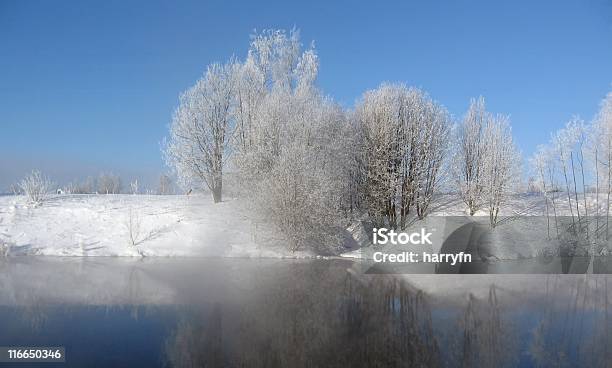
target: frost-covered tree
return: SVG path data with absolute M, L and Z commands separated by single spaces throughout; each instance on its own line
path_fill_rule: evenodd
M 264 78 L 264 83 L 267 89 L 283 89 L 287 91 L 294 87 L 295 78 L 297 66 L 302 55 L 302 46 L 300 39 L 299 31 L 293 29 L 288 33 L 282 30 L 266 30 L 252 35 L 250 47 L 248 53 L 248 59 L 252 60 L 256 67 Z
M 580 221 L 580 215 L 578 206 L 576 184 L 574 165 L 575 153 L 576 145 L 580 138 L 583 127 L 581 121 L 576 118 L 572 118 L 563 128 L 559 130 L 553 135 L 551 140 L 557 157 L 563 178 L 572 222 L 574 222 L 574 216 L 577 216 Z M 573 182 L 574 192 L 576 197 L 576 201 L 572 203 L 572 190 L 571 185 Z
M 545 201 L 545 214 L 547 218 L 547 234 L 550 239 L 551 236 L 550 224 L 551 208 L 553 213 L 556 233 L 557 237 L 559 234 L 555 197 L 556 184 L 554 178 L 554 154 L 550 147 L 546 145 L 540 145 L 534 155 L 530 158 L 529 162 L 536 178 L 536 186 L 539 192 L 543 194 Z
M 161 174 L 159 180 L 157 194 L 161 195 L 165 195 L 172 194 L 172 179 L 167 175 L 165 174 Z
M 399 120 L 403 117 L 400 113 L 403 98 L 407 91 L 406 87 L 385 85 L 376 90 L 366 92 L 357 106 L 355 113 L 356 124 L 360 132 L 363 170 L 363 185 L 360 189 L 363 193 L 365 209 L 376 223 L 381 224 L 389 222 L 391 226 L 397 226 L 397 209 L 400 209 L 400 222 L 402 222 L 414 198 L 407 192 L 412 189 L 407 185 L 401 186 L 400 179 L 401 152 L 396 142 L 399 138 L 398 130 L 404 124 Z M 398 190 L 401 192 L 399 196 L 395 195 Z
M 239 173 L 243 184 L 243 189 L 252 200 L 256 211 L 277 226 L 289 240 L 291 250 L 296 250 L 307 245 L 317 245 L 336 244 L 338 232 L 342 218 L 342 198 L 345 187 L 346 155 L 351 149 L 346 140 L 350 137 L 350 130 L 342 112 L 338 107 L 317 97 L 305 100 L 287 96 L 286 104 L 263 104 L 271 110 L 265 111 L 265 116 L 273 117 L 278 131 L 263 130 L 270 139 L 264 140 L 254 139 L 255 143 L 248 152 L 243 152 L 238 158 Z M 263 121 L 261 128 L 269 128 Z M 277 106 L 285 106 L 280 111 Z
M 137 179 L 136 179 L 130 183 L 130 187 L 131 193 L 135 195 L 138 194 L 139 190 L 139 184 Z
M 75 184 L 71 191 L 74 194 L 90 194 L 95 192 L 96 190 L 95 180 L 93 176 L 88 176 L 85 180 L 77 184 Z
M 484 143 L 483 155 L 484 159 L 483 166 L 482 177 L 484 199 L 489 213 L 489 218 L 491 227 L 495 227 L 498 223 L 498 216 L 501 208 L 515 188 L 520 174 L 520 154 L 514 144 L 508 117 L 504 115 L 497 115 L 488 120 L 487 124 L 483 127 L 483 134 L 482 138 Z
M 375 90 L 366 92 L 356 108 L 355 117 L 362 142 L 361 152 L 364 176 L 362 189 L 366 209 L 375 222 L 401 228 L 406 226 L 414 209 L 418 218 L 425 217 L 441 177 L 440 172 L 448 143 L 450 127 L 450 118 L 446 110 L 421 90 L 400 85 L 391 85 L 385 84 Z
M 598 113 L 593 123 L 592 132 L 590 136 L 590 147 L 593 152 L 595 167 L 597 202 L 597 215 L 599 215 L 599 196 L 600 190 L 605 194 L 605 239 L 609 239 L 610 229 L 610 202 L 612 190 L 612 91 L 602 100 Z M 599 229 L 599 223 L 597 223 L 597 229 Z M 597 221 L 599 221 L 599 216 L 597 216 Z
M 39 205 L 43 203 L 46 199 L 52 188 L 52 182 L 39 171 L 36 170 L 22 180 L 19 184 L 22 193 L 24 193 L 27 198 L 29 202 L 35 205 Z
M 180 96 L 180 103 L 174 114 L 170 129 L 170 137 L 165 148 L 165 154 L 167 162 L 177 175 L 181 184 L 187 187 L 200 187 L 205 185 L 211 192 L 215 203 L 222 201 L 222 183 L 223 169 L 230 152 L 230 141 L 235 126 L 234 121 L 233 109 L 236 89 L 236 82 L 239 66 L 236 62 L 232 61 L 226 64 L 214 64 L 209 67 L 204 75 L 195 85 Z
M 251 53 L 246 61 L 239 67 L 236 91 L 236 107 L 235 111 L 236 123 L 236 132 L 235 136 L 236 146 L 240 149 L 245 150 L 253 144 L 253 138 L 254 120 L 263 99 L 266 94 L 265 76 L 263 70 L 259 68 Z
M 11 184 L 9 188 L 9 193 L 11 193 L 16 196 L 21 194 L 22 192 L 22 190 L 19 184 Z
M 237 131 L 236 153 L 234 162 L 244 195 L 251 199 L 253 210 L 282 231 L 293 250 L 309 245 L 324 246 L 337 244 L 347 196 L 346 178 L 350 165 L 351 140 L 353 133 L 342 109 L 320 94 L 315 84 L 318 68 L 318 58 L 313 47 L 303 51 L 297 31 L 288 33 L 281 31 L 266 31 L 253 36 L 247 59 L 242 65 L 240 74 L 238 99 L 236 111 Z
M 240 67 L 237 94 L 237 106 L 235 112 L 237 124 L 237 149 L 243 154 L 249 154 L 263 148 L 273 155 L 277 154 L 281 143 L 285 116 L 295 107 L 302 109 L 309 109 L 316 98 L 320 98 L 318 90 L 314 85 L 318 70 L 318 58 L 313 46 L 303 52 L 299 37 L 299 32 L 294 30 L 289 33 L 279 30 L 267 30 L 253 36 L 246 60 Z
M 318 69 L 318 58 L 313 46 L 303 51 L 297 31 L 266 30 L 252 36 L 248 54 L 244 62 L 233 61 L 227 64 L 211 66 L 204 77 L 193 87 L 182 95 L 170 129 L 170 138 L 164 149 L 167 162 L 175 172 L 181 185 L 191 187 L 204 183 L 211 189 L 215 201 L 221 200 L 222 174 L 226 163 L 236 172 L 241 192 L 254 212 L 278 227 L 290 241 L 292 250 L 308 244 L 327 244 L 335 242 L 326 235 L 338 234 L 337 229 L 330 231 L 342 217 L 338 213 L 346 208 L 347 189 L 345 175 L 351 168 L 349 161 L 352 131 L 343 110 L 320 94 L 315 85 Z M 233 159 L 228 162 L 230 151 Z
M 97 189 L 98 193 L 103 194 L 117 194 L 121 193 L 122 187 L 122 182 L 120 176 L 112 173 L 101 173 L 98 178 L 97 183 Z
M 472 217 L 483 204 L 482 199 L 483 189 L 484 191 L 482 172 L 484 160 L 484 152 L 483 129 L 491 118 L 491 114 L 486 111 L 484 98 L 482 96 L 477 99 L 472 99 L 468 110 L 457 132 L 455 153 L 453 167 L 457 186 L 462 200 L 468 207 L 469 212 Z
M 418 108 L 412 112 L 412 122 L 418 126 L 416 133 L 418 145 L 412 149 L 412 154 L 418 157 L 414 163 L 417 178 L 415 194 L 415 207 L 417 218 L 422 219 L 429 213 L 434 194 L 438 191 L 442 177 L 441 171 L 447 152 L 450 136 L 451 119 L 446 109 L 432 100 L 427 95 L 418 93 L 413 96 L 415 99 L 414 103 Z
M 67 186 L 68 192 L 72 194 L 89 194 L 95 192 L 95 187 L 94 178 L 90 176 L 85 180 L 81 182 L 74 182 L 76 181 L 70 182 Z

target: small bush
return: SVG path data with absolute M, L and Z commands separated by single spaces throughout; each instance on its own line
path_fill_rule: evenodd
M 35 170 L 27 177 L 22 180 L 19 184 L 19 186 L 28 199 L 30 203 L 37 205 L 42 204 L 46 199 L 52 187 L 52 183 L 38 171 Z
M 141 234 L 141 217 L 139 211 L 134 211 L 130 206 L 128 216 L 126 220 L 125 227 L 126 228 L 129 242 L 129 244 L 133 246 L 137 246 L 141 240 L 140 238 Z

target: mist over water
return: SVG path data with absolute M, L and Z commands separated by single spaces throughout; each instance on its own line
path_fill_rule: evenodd
M 115 258 L 98 259 L 15 257 L 0 260 L 0 345 L 49 345 L 66 347 L 66 366 L 81 366 L 95 362 L 101 366 L 162 367 L 294 367 L 483 366 L 584 366 L 605 367 L 612 357 L 609 341 L 611 279 L 604 275 L 366 275 L 367 265 L 343 260 L 319 260 L 309 261 L 225 259 L 154 259 L 138 260 Z

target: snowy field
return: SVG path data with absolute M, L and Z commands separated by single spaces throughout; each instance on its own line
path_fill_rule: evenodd
M 310 254 L 302 252 L 292 253 L 286 250 L 283 244 L 254 234 L 255 225 L 241 214 L 236 201 L 229 200 L 216 204 L 207 196 L 112 195 L 63 195 L 52 197 L 41 206 L 32 208 L 22 196 L 0 196 L 0 250 L 11 255 L 90 256 L 206 256 L 229 257 L 304 257 Z
M 213 204 L 209 196 L 149 195 L 63 195 L 53 196 L 38 208 L 28 205 L 24 196 L 0 196 L 0 255 L 99 256 L 185 256 L 271 258 L 305 258 L 315 256 L 311 251 L 290 252 L 280 236 L 270 231 L 262 224 L 256 225 L 244 215 L 238 201 L 229 199 L 219 204 Z M 512 240 L 512 246 L 491 247 L 489 256 L 499 259 L 515 259 L 535 257 L 542 248 L 552 245 L 545 241 L 542 227 L 535 228 L 543 239 L 534 241 L 528 229 L 518 229 L 501 224 L 496 230 L 497 236 Z M 541 216 L 545 214 L 543 197 L 538 195 L 517 195 L 504 207 L 500 217 Z M 414 229 L 433 223 L 441 216 L 466 216 L 465 206 L 456 196 L 438 196 L 429 219 L 413 224 Z M 347 229 L 354 240 L 342 255 L 351 258 L 369 258 L 372 250 L 370 231 L 357 221 Z M 563 194 L 559 193 L 556 199 L 556 209 L 559 216 L 570 215 L 567 201 L 563 201 Z M 593 196 L 587 196 L 588 212 L 594 214 L 596 201 Z M 479 211 L 476 215 L 486 224 L 487 212 Z M 605 200 L 601 197 L 599 213 L 603 215 Z M 584 201 L 580 201 L 580 211 L 584 213 Z

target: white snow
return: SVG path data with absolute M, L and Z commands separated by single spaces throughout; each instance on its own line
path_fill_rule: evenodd
M 61 256 L 180 256 L 270 258 L 308 258 L 316 256 L 309 251 L 290 252 L 282 237 L 262 224 L 256 225 L 243 213 L 239 200 L 229 199 L 215 205 L 210 197 L 203 195 L 186 196 L 180 195 L 124 195 L 55 195 L 37 207 L 28 204 L 24 196 L 0 196 L 0 256 L 38 255 Z M 504 225 L 499 225 L 496 231 L 498 237 L 512 238 L 513 247 L 492 247 L 492 255 L 499 259 L 513 259 L 536 256 L 540 249 L 551 245 L 544 241 L 530 241 L 528 230 L 507 232 Z M 545 214 L 542 195 L 516 195 L 503 207 L 500 216 L 541 216 Z M 412 227 L 435 226 L 438 216 L 467 216 L 467 207 L 454 195 L 436 197 L 433 213 L 424 221 L 415 223 Z M 356 222 L 346 230 L 352 235 L 353 246 L 341 256 L 349 258 L 368 258 L 372 252 L 370 231 L 360 222 Z M 558 193 L 556 197 L 557 215 L 570 215 L 566 194 Z M 587 198 L 589 215 L 594 215 L 596 200 L 591 193 Z M 599 198 L 600 217 L 605 210 L 605 198 Z M 584 213 L 584 203 L 580 194 L 579 210 Z M 485 211 L 479 211 L 475 216 L 486 216 Z M 130 236 L 130 213 L 132 220 L 132 231 Z M 442 243 L 438 238 L 434 243 Z
M 300 258 L 312 256 L 309 252 L 290 252 L 282 242 L 268 240 L 263 235 L 254 233 L 255 227 L 241 211 L 237 200 L 228 200 L 214 205 L 208 196 L 148 195 L 63 195 L 53 196 L 38 207 L 29 206 L 24 196 L 0 196 L 0 254 L 6 251 L 10 256 L 27 255 L 71 256 L 190 256 Z M 130 212 L 132 217 L 132 237 L 129 230 Z M 136 245 L 132 245 L 131 238 L 135 240 Z

